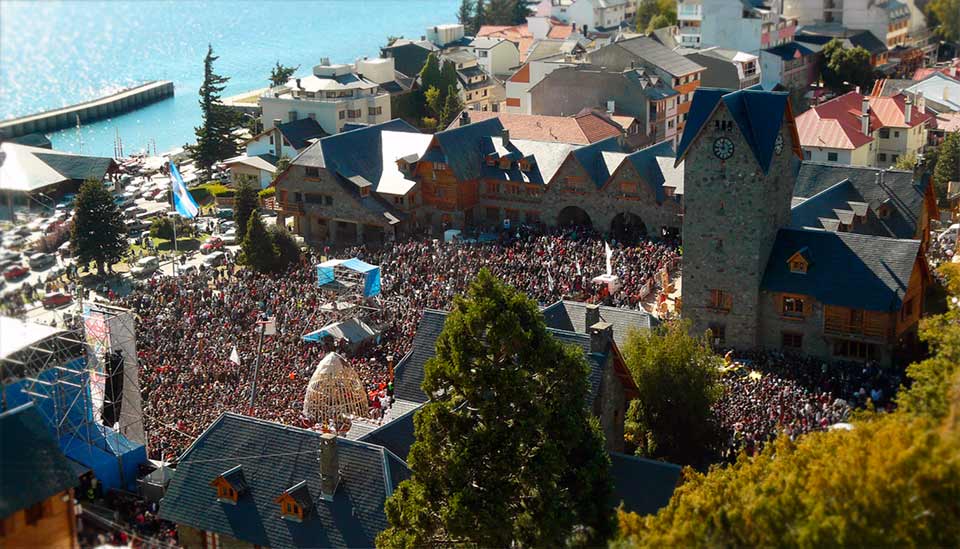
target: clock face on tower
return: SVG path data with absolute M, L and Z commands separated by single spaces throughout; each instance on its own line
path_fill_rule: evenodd
M 730 159 L 734 152 L 734 144 L 732 140 L 726 137 L 718 137 L 713 144 L 713 151 L 716 157 L 722 160 Z
M 778 155 L 782 154 L 784 146 L 784 140 L 782 135 L 778 135 L 775 141 L 774 146 L 775 153 Z

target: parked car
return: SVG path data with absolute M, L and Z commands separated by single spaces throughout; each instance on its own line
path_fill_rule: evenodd
M 223 219 L 232 219 L 234 215 L 233 209 L 227 208 L 219 208 L 216 212 L 216 217 Z
M 16 261 L 20 259 L 21 254 L 15 251 L 6 249 L 2 249 L 0 252 L 0 260 L 9 260 Z
M 208 254 L 223 249 L 224 243 L 222 239 L 218 237 L 210 237 L 207 241 L 202 244 L 200 250 L 204 254 Z
M 3 276 L 6 280 L 10 281 L 19 279 L 27 275 L 30 271 L 29 267 L 22 265 L 18 264 L 9 267 L 3 271 Z
M 29 264 L 32 269 L 37 270 L 41 270 L 47 267 L 54 265 L 56 262 L 55 256 L 51 254 L 41 253 L 37 253 L 29 256 Z
M 160 267 L 159 260 L 156 256 L 147 256 L 137 261 L 135 265 L 131 269 L 131 273 L 134 277 L 143 278 L 147 277 L 157 271 Z
M 225 263 L 226 256 L 224 252 L 220 251 L 215 251 L 204 258 L 203 262 L 206 266 L 210 267 L 214 267 L 222 265 Z
M 64 292 L 59 292 L 46 293 L 42 300 L 42 304 L 44 308 L 49 309 L 57 308 L 71 303 L 73 298 L 71 294 L 63 293 Z
M 14 249 L 22 247 L 26 242 L 26 237 L 22 235 L 16 234 L 11 234 L 6 236 L 3 242 L 3 247 L 8 248 L 14 248 Z
M 237 232 L 235 228 L 231 228 L 221 235 L 223 242 L 228 245 L 234 245 L 238 243 L 237 238 Z

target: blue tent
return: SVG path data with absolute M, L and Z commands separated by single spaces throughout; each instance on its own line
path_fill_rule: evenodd
M 330 260 L 318 265 L 317 269 L 318 281 L 318 287 L 336 282 L 336 276 L 334 270 L 335 267 L 341 267 L 346 268 L 364 275 L 364 287 L 363 296 L 369 298 L 380 294 L 381 288 L 380 267 L 371 265 L 356 258 L 345 260 Z

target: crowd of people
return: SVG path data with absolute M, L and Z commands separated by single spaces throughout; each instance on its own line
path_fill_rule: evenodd
M 237 268 L 230 260 L 225 266 L 172 277 L 151 278 L 119 302 L 136 313 L 144 416 L 151 457 L 172 459 L 224 411 L 241 412 L 288 424 L 310 426 L 302 411 L 306 383 L 324 355 L 334 349 L 353 363 L 369 391 L 375 394 L 388 384 L 387 356 L 398 360 L 409 350 L 424 308 L 448 309 L 454 296 L 461 293 L 482 267 L 546 305 L 563 297 L 625 307 L 641 307 L 644 286 L 678 256 L 675 244 L 659 241 L 643 241 L 630 246 L 612 242 L 614 272 L 620 277 L 621 290 L 612 297 L 590 279 L 605 271 L 605 244 L 599 233 L 575 229 L 546 232 L 516 231 L 489 242 L 444 242 L 436 240 L 415 240 L 393 243 L 375 251 L 360 247 L 337 252 L 337 257 L 356 257 L 381 267 L 383 290 L 379 308 L 364 319 L 380 331 L 379 341 L 349 348 L 341 342 L 310 343 L 301 336 L 338 319 L 339 313 L 320 308 L 337 297 L 318 285 L 315 267 L 321 257 L 305 257 L 300 265 L 277 277 Z M 255 403 L 250 407 L 252 371 L 258 344 L 257 320 L 265 316 L 275 318 L 277 333 L 264 340 L 258 371 Z M 234 347 L 239 351 L 240 366 L 229 359 Z
M 866 407 L 869 401 L 876 409 L 893 409 L 892 397 L 903 379 L 901 371 L 879 367 L 876 363 L 828 363 L 819 359 L 773 351 L 729 351 L 726 359 L 732 364 L 722 378 L 723 395 L 714 409 L 721 428 L 729 436 L 721 452 L 726 459 L 734 459 L 739 451 L 744 450 L 751 454 L 782 432 L 793 438 L 804 433 L 824 429 L 847 420 L 852 409 Z

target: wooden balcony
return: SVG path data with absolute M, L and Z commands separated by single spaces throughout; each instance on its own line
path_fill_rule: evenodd
M 304 204 L 301 202 L 277 201 L 276 206 L 279 211 L 286 215 L 300 215 L 304 214 Z
M 850 314 L 841 314 L 849 310 L 844 309 L 837 311 L 826 310 L 824 318 L 824 334 L 835 336 L 852 336 L 885 340 L 889 339 L 889 319 L 887 314 L 866 311 L 860 319 L 852 319 Z

